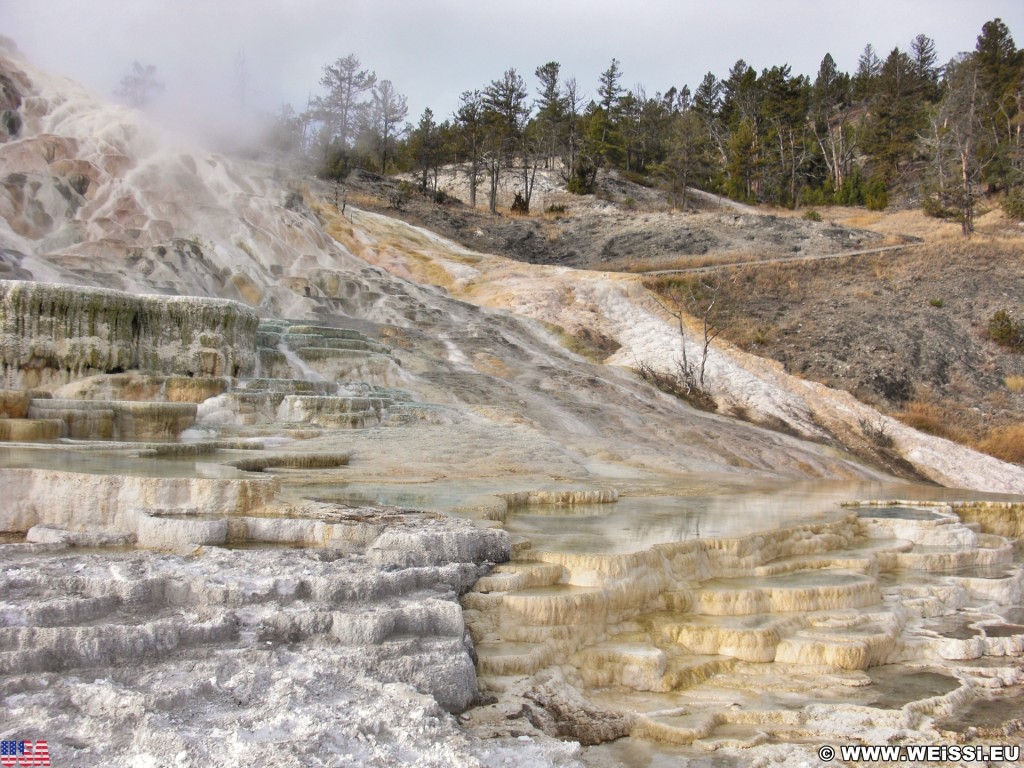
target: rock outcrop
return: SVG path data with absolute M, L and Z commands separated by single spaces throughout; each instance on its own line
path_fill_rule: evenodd
M 132 369 L 201 377 L 250 375 L 255 367 L 257 316 L 253 310 L 233 301 L 175 296 L 141 296 L 103 289 L 18 281 L 0 281 L 0 357 L 2 361 L 2 385 L 9 388 L 52 387 L 98 373 L 116 373 Z
M 54 765 L 98 766 L 149 759 L 164 765 L 184 748 L 192 759 L 236 765 L 265 760 L 270 738 L 277 758 L 291 764 L 328 765 L 331 755 L 357 755 L 341 764 L 394 765 L 407 761 L 400 730 L 408 726 L 434 743 L 423 765 L 467 765 L 467 744 L 446 710 L 461 711 L 478 699 L 471 645 L 456 598 L 510 548 L 507 533 L 475 529 L 466 522 L 436 516 L 305 505 L 290 512 L 332 518 L 337 534 L 328 547 L 237 549 L 199 546 L 187 554 L 157 554 L 143 550 L 79 553 L 51 528 L 40 531 L 38 540 L 53 543 L 0 545 L 0 697 L 5 697 L 5 729 L 49 735 Z M 418 554 L 413 563 L 399 563 L 405 547 Z M 77 710 L 73 723 L 60 714 L 66 706 Z M 226 725 L 233 735 L 225 741 L 220 734 Z M 401 538 L 386 532 L 401 528 Z

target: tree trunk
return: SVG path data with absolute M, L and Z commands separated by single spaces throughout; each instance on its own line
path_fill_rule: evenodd
M 471 159 L 470 172 L 470 199 L 469 203 L 471 208 L 475 210 L 476 206 L 477 184 L 479 171 L 478 162 L 475 156 Z
M 972 81 L 966 128 L 961 146 L 961 165 L 963 188 L 962 215 L 962 232 L 965 237 L 969 237 L 974 231 L 974 204 L 972 184 L 972 171 L 971 164 L 973 157 L 973 139 L 976 108 L 977 84 L 977 75 L 975 71 Z

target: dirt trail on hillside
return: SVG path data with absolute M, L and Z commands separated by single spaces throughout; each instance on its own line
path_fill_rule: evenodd
M 422 230 L 413 229 L 394 219 L 361 210 L 357 214 L 362 242 L 343 243 L 350 249 L 397 276 L 438 286 L 454 297 L 477 305 L 502 309 L 560 328 L 572 336 L 585 331 L 615 340 L 620 348 L 605 360 L 606 364 L 630 367 L 643 360 L 670 371 L 681 356 L 683 344 L 675 324 L 644 287 L 639 276 L 525 264 L 498 256 L 473 252 Z M 707 363 L 708 386 L 724 413 L 733 413 L 763 424 L 782 426 L 804 437 L 835 444 L 860 453 L 877 455 L 871 436 L 879 429 L 889 436 L 896 451 L 910 462 L 917 473 L 945 486 L 977 488 L 997 492 L 1024 493 L 1024 470 L 912 429 L 862 403 L 846 393 L 788 375 L 778 363 L 749 355 L 723 341 L 711 349 Z M 699 353 L 692 331 L 685 342 L 691 358 Z
M 672 209 L 661 192 L 610 175 L 601 178 L 596 196 L 568 196 L 556 175 L 547 174 L 531 217 L 488 214 L 453 202 L 442 205 L 414 194 L 403 211 L 384 210 L 380 203 L 391 180 L 354 180 L 362 204 L 432 229 L 472 251 L 498 254 L 519 262 L 644 275 L 645 281 L 714 274 L 722 287 L 714 321 L 723 336 L 747 351 L 781 363 L 785 371 L 843 390 L 922 429 L 1020 462 L 1024 398 L 1019 382 L 1024 375 L 1024 357 L 986 340 L 987 323 L 996 311 L 1005 310 L 1018 321 L 1024 319 L 1019 264 L 1021 229 L 995 209 L 978 218 L 976 236 L 964 241 L 957 222 L 939 221 L 912 210 L 878 212 L 852 208 L 826 208 L 796 212 L 755 209 L 705 193 L 693 194 L 687 212 Z M 620 343 L 601 321 L 589 323 L 566 317 L 560 322 L 596 353 L 612 354 Z M 448 176 L 449 193 L 464 194 L 461 177 Z
M 912 244 L 886 246 L 827 254 L 821 254 L 730 262 L 699 267 L 680 269 L 651 270 L 639 273 L 646 276 L 656 276 L 681 274 L 703 274 L 722 270 L 753 266 L 764 266 L 794 263 L 802 263 L 871 255 L 895 251 L 906 251 L 922 244 Z

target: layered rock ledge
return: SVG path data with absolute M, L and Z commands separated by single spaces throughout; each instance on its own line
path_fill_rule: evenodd
M 227 300 L 196 297 L 137 295 L 106 289 L 23 281 L 0 281 L 0 356 L 3 386 L 18 389 L 57 386 L 98 373 L 115 373 L 135 369 L 188 376 L 251 376 L 256 364 L 257 313 L 243 304 Z
M 346 508 L 308 502 L 275 510 L 291 519 L 266 519 L 268 534 L 288 523 L 323 523 L 331 527 L 330 541 L 305 546 L 264 541 L 232 546 L 194 546 L 160 554 L 56 527 L 36 527 L 28 543 L 0 544 L 0 698 L 5 704 L 5 727 L 49 739 L 54 765 L 172 765 L 181 754 L 189 764 L 242 765 L 272 759 L 286 765 L 397 765 L 422 752 L 418 765 L 479 767 L 472 753 L 524 752 L 518 743 L 471 743 L 446 711 L 460 711 L 479 699 L 472 647 L 457 600 L 495 562 L 509 557 L 509 536 L 440 515 L 392 510 Z

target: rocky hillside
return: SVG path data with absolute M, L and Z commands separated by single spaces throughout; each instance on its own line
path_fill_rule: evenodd
M 343 185 L 350 199 L 361 205 L 428 228 L 471 249 L 534 264 L 551 264 L 581 269 L 635 272 L 869 248 L 903 240 L 899 237 L 886 237 L 866 229 L 765 213 L 761 210 L 695 191 L 691 194 L 685 212 L 669 205 L 664 193 L 621 179 L 613 173 L 599 177 L 597 192 L 592 197 L 567 194 L 559 170 L 538 171 L 538 185 L 544 193 L 536 195 L 530 216 L 512 215 L 507 204 L 500 207 L 498 216 L 487 213 L 482 193 L 478 193 L 478 208 L 474 210 L 461 202 L 469 199 L 464 174 L 452 169 L 438 181 L 444 197 L 413 192 L 410 184 L 355 171 Z M 398 210 L 394 204 L 397 196 L 402 202 Z
M 1024 462 L 1024 354 L 989 338 L 989 323 L 1002 310 L 1014 318 L 1024 318 L 1024 279 L 1020 267 L 1021 238 L 977 236 L 973 241 L 940 241 L 902 252 L 866 258 L 743 269 L 722 276 L 721 322 L 729 336 L 752 351 L 779 361 L 788 371 L 842 389 L 922 430 L 974 445 L 1010 461 Z
M 670 210 L 664 195 L 621 179 L 605 177 L 595 198 L 566 195 L 556 171 L 544 175 L 542 204 L 557 211 L 524 216 L 493 216 L 451 200 L 439 205 L 428 195 L 411 195 L 399 211 L 388 208 L 393 182 L 355 174 L 347 186 L 361 203 L 434 229 L 471 248 L 534 264 L 562 265 L 591 270 L 646 273 L 645 285 L 661 294 L 678 293 L 679 286 L 713 285 L 718 299 L 711 319 L 724 338 L 749 352 L 781 362 L 786 372 L 843 390 L 918 429 L 975 447 L 1009 461 L 1024 462 L 1024 354 L 988 339 L 988 322 L 1002 309 L 1019 323 L 1024 321 L 1019 253 L 1024 235 L 994 210 L 979 219 L 977 235 L 965 242 L 955 222 L 944 223 L 915 212 L 865 215 L 864 211 L 841 209 L 797 213 L 756 209 L 694 193 L 688 211 Z M 619 347 L 589 333 L 580 345 L 610 355 Z M 452 173 L 441 179 L 454 192 L 466 194 L 463 177 Z M 846 253 L 858 254 L 847 258 L 824 258 Z

